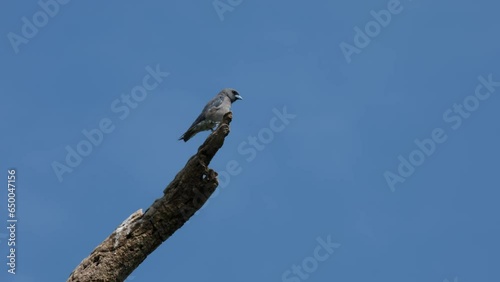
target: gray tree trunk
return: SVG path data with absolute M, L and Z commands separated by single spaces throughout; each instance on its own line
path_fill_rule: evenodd
M 70 275 L 67 281 L 75 282 L 102 281 L 123 281 L 163 242 L 167 239 L 186 222 L 195 212 L 199 210 L 218 186 L 217 173 L 208 167 L 209 163 L 217 152 L 223 145 L 225 137 L 229 134 L 229 125 L 232 119 L 232 113 L 227 113 L 220 125 L 206 140 L 199 148 L 197 153 L 189 159 L 184 168 L 177 174 L 172 182 L 165 188 L 163 197 L 157 199 L 143 214 L 142 209 L 137 211 L 130 216 L 86 258 L 82 261 Z

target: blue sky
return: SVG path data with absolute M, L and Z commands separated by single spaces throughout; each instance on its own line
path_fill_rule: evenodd
M 117 2 L 75 1 L 49 6 L 52 16 L 46 17 L 37 1 L 5 2 L 0 10 L 0 71 L 2 95 L 0 169 L 3 175 L 0 216 L 7 227 L 7 169 L 16 168 L 17 182 L 16 275 L 7 273 L 7 228 L 0 228 L 1 281 L 64 281 L 75 267 L 132 212 L 150 206 L 209 133 L 201 133 L 186 143 L 177 140 L 199 113 L 205 103 L 224 87 L 236 88 L 245 99 L 233 105 L 234 118 L 228 138 L 210 166 L 223 173 L 231 160 L 241 169 L 226 179 L 204 208 L 142 263 L 127 281 L 383 281 L 388 282 L 497 281 L 500 277 L 500 227 L 498 197 L 499 121 L 500 79 L 499 2 L 490 1 L 364 1 L 232 1 L 216 2 L 219 12 L 211 1 L 139 1 Z M 67 146 L 76 150 L 79 142 L 89 142 L 81 131 L 99 128 L 103 119 L 112 130 L 59 180 L 52 163 L 66 164 Z M 120 97 L 141 88 L 144 79 L 154 86 L 125 115 L 112 107 L 125 106 Z M 147 77 L 149 68 L 170 74 L 157 80 Z M 23 16 L 33 25 L 34 18 L 41 25 L 36 32 L 24 27 Z M 285 111 L 292 116 L 284 123 L 275 113 Z M 352 54 L 343 54 L 341 43 L 348 44 Z M 248 141 L 255 136 L 260 145 L 253 147 Z

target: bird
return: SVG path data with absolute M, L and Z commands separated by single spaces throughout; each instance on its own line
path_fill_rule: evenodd
M 242 100 L 243 98 L 235 89 L 229 88 L 225 88 L 218 93 L 214 98 L 207 103 L 200 114 L 185 133 L 178 139 L 186 142 L 195 135 L 199 132 L 209 130 L 213 132 L 215 127 L 222 121 L 224 115 L 230 111 L 232 103 L 238 100 Z

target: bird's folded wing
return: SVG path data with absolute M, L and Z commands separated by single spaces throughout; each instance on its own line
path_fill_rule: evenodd
M 209 101 L 200 114 L 192 124 L 190 127 L 191 128 L 192 128 L 199 123 L 205 120 L 207 115 L 210 112 L 208 111 L 212 111 L 221 105 L 222 105 L 223 101 L 223 97 L 221 96 L 217 96 L 210 101 Z
M 202 112 L 203 113 L 204 113 L 215 108 L 217 108 L 221 106 L 224 100 L 224 96 L 220 95 L 218 95 L 215 97 L 210 101 L 207 104 L 204 108 Z

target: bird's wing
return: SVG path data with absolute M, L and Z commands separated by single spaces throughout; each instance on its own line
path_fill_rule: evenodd
M 205 119 L 207 114 L 211 111 L 215 110 L 222 105 L 224 100 L 224 96 L 222 95 L 217 95 L 217 96 L 207 103 L 200 114 L 190 127 L 192 127 L 194 126 Z
M 210 101 L 207 104 L 204 108 L 202 112 L 203 113 L 205 113 L 209 111 L 217 108 L 221 106 L 224 100 L 224 96 L 220 94 L 219 94 Z

